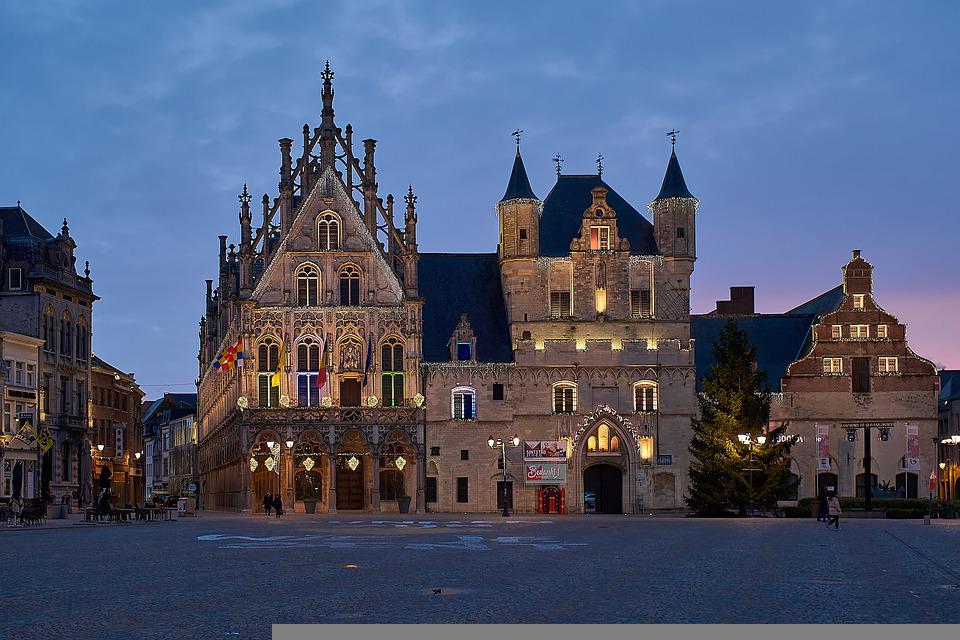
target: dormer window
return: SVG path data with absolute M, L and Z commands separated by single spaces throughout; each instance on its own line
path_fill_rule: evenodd
M 864 310 L 864 304 L 865 294 L 855 294 L 851 297 L 853 297 L 853 310 Z
M 333 213 L 328 213 L 319 217 L 317 222 L 318 236 L 318 248 L 322 251 L 337 251 L 340 247 L 340 221 Z
M 610 227 L 606 226 L 595 226 L 591 228 L 591 250 L 610 250 Z

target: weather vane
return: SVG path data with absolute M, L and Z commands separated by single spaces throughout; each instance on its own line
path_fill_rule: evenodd
M 596 161 L 598 174 L 598 177 L 602 177 L 603 165 L 602 166 L 603 158 L 602 153 L 598 153 Z
M 679 132 L 679 130 L 675 130 L 675 129 L 666 133 L 667 136 L 671 138 L 671 143 L 673 148 L 674 146 L 675 149 L 676 140 L 676 136 Z
M 516 129 L 511 135 L 515 136 L 518 151 L 519 151 L 521 134 L 523 133 L 523 129 Z
M 559 153 L 552 159 L 556 166 L 556 172 L 557 176 L 561 176 L 561 167 L 563 160 Z

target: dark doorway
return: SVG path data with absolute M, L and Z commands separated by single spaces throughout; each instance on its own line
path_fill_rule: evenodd
M 832 492 L 837 492 L 839 496 L 838 485 L 838 476 L 833 473 L 819 473 L 817 476 L 817 496 L 825 493 L 829 495 Z
M 618 514 L 623 514 L 622 495 L 622 471 L 618 468 L 608 464 L 596 464 L 584 470 L 584 485 L 585 501 L 588 494 L 592 493 L 596 504 L 595 513 Z
M 563 513 L 563 490 L 556 486 L 547 486 L 539 489 L 538 502 L 538 513 L 545 514 L 558 513 Z
M 341 510 L 363 510 L 363 480 L 364 476 L 363 455 L 351 456 L 342 456 L 338 459 L 336 478 L 336 509 Z M 355 459 L 360 463 L 352 470 L 348 465 L 348 460 Z
M 906 472 L 897 474 L 896 479 L 897 496 L 901 498 L 918 498 L 919 488 L 918 474 Z
M 438 500 L 438 491 L 437 476 L 426 476 L 424 491 L 425 495 L 425 501 L 429 503 L 436 503 Z
M 513 510 L 513 485 L 512 481 L 508 481 L 505 483 L 502 481 L 497 481 L 497 509 L 502 510 L 505 506 L 509 510 Z
M 340 406 L 358 407 L 361 406 L 361 384 L 359 380 L 355 379 L 345 379 L 340 382 Z

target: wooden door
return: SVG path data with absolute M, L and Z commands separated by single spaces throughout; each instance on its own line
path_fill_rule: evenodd
M 340 405 L 345 406 L 356 407 L 361 406 L 361 384 L 359 380 L 353 379 L 345 379 L 340 381 Z
M 363 479 L 364 475 L 363 456 L 357 455 L 360 464 L 353 471 L 344 464 L 338 464 L 336 478 L 337 510 L 363 510 Z

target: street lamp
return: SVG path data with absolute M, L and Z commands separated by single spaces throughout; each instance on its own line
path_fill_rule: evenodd
M 755 447 L 764 445 L 766 441 L 766 436 L 760 435 L 754 438 L 749 434 L 739 434 L 738 439 L 740 443 L 749 447 L 749 460 L 750 466 L 746 469 L 749 473 L 749 498 L 748 507 L 750 516 L 754 515 L 753 492 L 753 486 L 752 475 L 753 471 L 758 471 L 762 470 L 752 467 L 753 459 L 753 452 Z
M 499 438 L 495 439 L 491 434 L 488 439 L 487 443 L 490 448 L 500 448 L 502 457 L 503 489 L 502 509 L 501 514 L 504 518 L 509 516 L 508 501 L 507 472 L 506 474 L 506 442 Z M 518 447 L 520 443 L 519 435 L 515 435 L 510 442 L 513 447 Z

